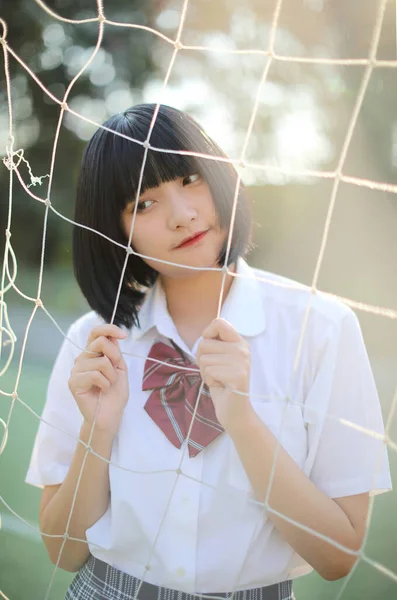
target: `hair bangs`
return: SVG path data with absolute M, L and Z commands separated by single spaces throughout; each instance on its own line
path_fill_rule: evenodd
M 112 176 L 114 189 L 117 196 L 119 206 L 123 207 L 129 202 L 135 199 L 138 191 L 142 168 L 143 172 L 140 193 L 144 193 L 147 189 L 159 187 L 163 183 L 173 181 L 178 178 L 197 173 L 204 176 L 204 170 L 197 157 L 177 153 L 191 150 L 186 143 L 186 134 L 177 122 L 171 126 L 168 121 L 166 128 L 163 123 L 164 117 L 161 110 L 157 117 L 150 140 L 152 146 L 166 150 L 166 152 L 148 149 L 144 165 L 145 149 L 141 144 L 107 132 L 111 137 L 110 162 L 113 172 Z M 146 141 L 151 121 L 140 114 L 131 118 L 132 111 L 126 111 L 114 124 L 117 132 L 141 142 Z

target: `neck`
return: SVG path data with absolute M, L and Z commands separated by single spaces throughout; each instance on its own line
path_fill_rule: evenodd
M 198 272 L 187 277 L 175 278 L 160 277 L 167 299 L 167 308 L 178 330 L 182 328 L 190 329 L 193 333 L 200 335 L 202 330 L 217 316 L 220 295 L 222 287 L 223 273 L 219 271 L 196 271 Z M 233 275 L 227 274 L 225 280 L 222 298 L 222 306 L 228 294 L 233 281 Z M 236 268 L 234 264 L 229 267 L 229 271 L 234 272 Z

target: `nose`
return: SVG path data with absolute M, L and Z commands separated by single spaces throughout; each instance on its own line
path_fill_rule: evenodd
M 168 205 L 168 224 L 171 230 L 176 230 L 179 228 L 188 228 L 194 220 L 197 219 L 197 212 L 191 201 L 183 188 L 179 190 L 175 187 L 169 193 L 167 205 Z

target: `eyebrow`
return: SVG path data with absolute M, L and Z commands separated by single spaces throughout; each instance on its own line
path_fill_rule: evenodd
M 134 206 L 137 200 L 139 201 L 142 200 L 142 196 L 143 196 L 147 193 L 149 189 L 159 189 L 157 188 L 161 186 L 157 186 L 154 188 L 148 188 L 141 192 L 137 199 L 136 195 L 135 194 L 134 198 L 128 201 L 127 202 L 125 206 L 126 208 L 130 206 Z

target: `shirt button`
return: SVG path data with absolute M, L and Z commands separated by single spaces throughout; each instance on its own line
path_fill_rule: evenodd
M 184 577 L 186 574 L 186 570 L 183 568 L 181 567 L 176 570 L 176 575 L 179 577 Z

